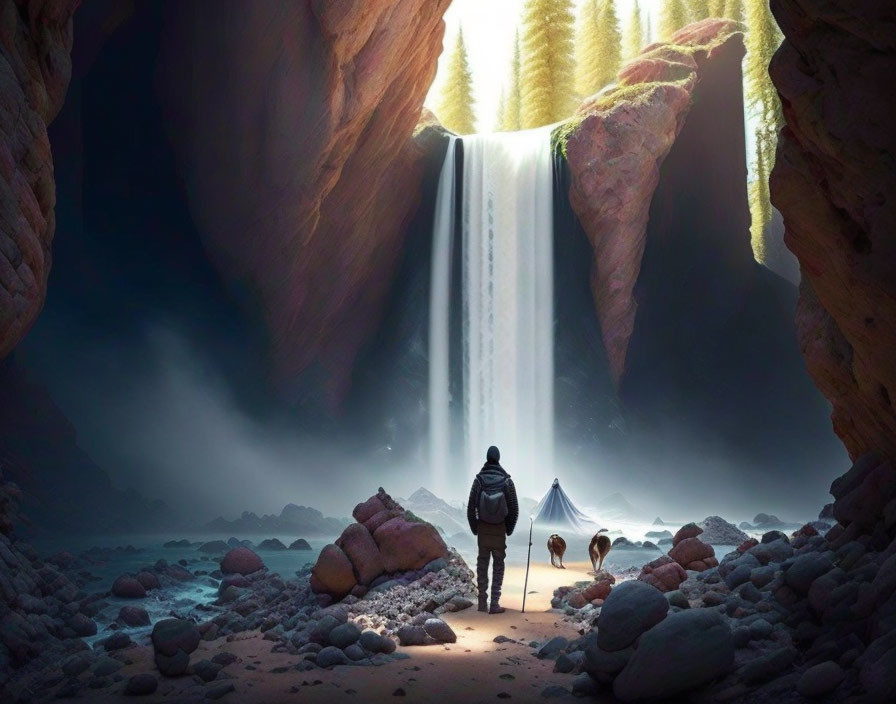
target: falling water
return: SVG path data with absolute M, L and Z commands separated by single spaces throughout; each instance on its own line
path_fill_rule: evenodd
M 455 220 L 455 147 L 456 137 L 451 137 L 440 175 L 435 207 L 431 276 L 429 332 L 429 456 L 435 491 L 443 497 L 448 486 L 448 471 L 453 458 L 451 446 L 450 389 L 450 283 Z
M 553 325 L 552 170 L 549 127 L 542 130 L 463 136 L 463 161 L 461 231 L 462 270 L 463 452 L 451 459 L 446 449 L 451 443 L 448 413 L 450 281 L 453 223 L 454 162 L 451 148 L 443 168 L 438 196 L 434 240 L 430 336 L 430 443 L 437 486 L 447 486 L 449 476 L 466 476 L 483 461 L 486 448 L 493 443 L 502 449 L 502 459 L 522 491 L 540 491 L 544 476 L 553 476 Z M 445 462 L 464 462 L 451 473 Z

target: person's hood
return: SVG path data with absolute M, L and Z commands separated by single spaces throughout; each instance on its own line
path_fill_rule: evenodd
M 479 473 L 480 479 L 497 478 L 502 478 L 510 477 L 509 473 L 498 463 L 486 462 Z

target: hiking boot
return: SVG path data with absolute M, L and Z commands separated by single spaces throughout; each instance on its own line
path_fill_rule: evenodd
M 505 608 L 500 606 L 497 602 L 493 602 L 488 611 L 489 614 L 498 614 L 503 613 L 507 610 Z
M 488 611 L 487 600 L 484 598 L 480 598 L 478 604 L 478 611 L 481 612 L 486 612 Z

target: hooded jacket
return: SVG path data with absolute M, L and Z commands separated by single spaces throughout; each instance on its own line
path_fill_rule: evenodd
M 509 475 L 497 461 L 489 460 L 482 468 L 474 480 L 470 492 L 467 509 L 467 517 L 472 533 L 477 535 L 478 525 L 478 510 L 480 495 L 483 488 L 497 485 L 503 482 L 508 512 L 504 522 L 507 536 L 511 535 L 518 519 L 519 509 L 515 487 Z

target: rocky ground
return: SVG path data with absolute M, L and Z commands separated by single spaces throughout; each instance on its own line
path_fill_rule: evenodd
M 896 696 L 896 471 L 869 455 L 833 484 L 835 525 L 825 532 L 808 523 L 790 535 L 776 530 L 746 541 L 718 561 L 699 524 L 686 524 L 673 536 L 671 550 L 636 570 L 592 573 L 588 563 L 569 563 L 567 571 L 533 563 L 526 614 L 520 612 L 522 592 L 513 588 L 503 602 L 509 611 L 496 617 L 476 611 L 472 572 L 453 549 L 417 568 L 375 576 L 362 596 L 350 594 L 338 600 L 312 588 L 310 565 L 288 580 L 267 570 L 257 554 L 241 544 L 230 549 L 217 566 L 208 558 L 186 565 L 159 562 L 102 586 L 91 577 L 90 562 L 110 557 L 101 550 L 42 561 L 27 545 L 0 534 L 2 610 L 0 632 L 4 702 L 46 701 L 64 696 L 100 702 L 144 694 L 152 701 L 196 701 L 226 697 L 241 701 L 276 701 L 298 692 L 311 701 L 363 695 L 367 700 L 406 695 L 417 701 L 471 700 L 593 697 L 603 702 L 685 698 L 691 702 L 803 702 L 810 700 L 883 704 Z M 191 584 L 215 585 L 209 600 L 178 612 L 177 590 Z M 95 616 L 115 596 L 131 595 L 114 622 L 99 633 Z M 158 598 L 171 607 L 166 617 L 151 620 L 144 604 Z M 507 584 L 523 583 L 522 568 L 508 566 Z M 581 577 L 573 586 L 560 586 L 571 577 Z

